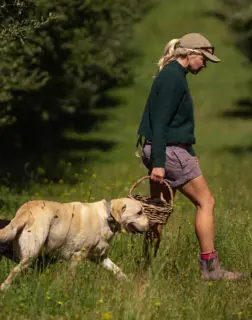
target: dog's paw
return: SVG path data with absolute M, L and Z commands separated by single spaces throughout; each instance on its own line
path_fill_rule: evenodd
M 5 292 L 9 289 L 10 285 L 5 283 L 2 283 L 0 287 L 0 292 Z
M 122 281 L 122 280 L 125 281 L 129 281 L 128 277 L 123 273 L 121 271 L 119 274 L 118 272 L 116 276 L 117 280 Z

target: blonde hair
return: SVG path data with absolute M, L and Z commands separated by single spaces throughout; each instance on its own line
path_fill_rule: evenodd
M 162 70 L 170 61 L 176 60 L 176 58 L 181 57 L 186 57 L 187 55 L 194 54 L 201 54 L 201 52 L 197 50 L 180 47 L 179 48 L 180 39 L 173 39 L 167 43 L 165 47 L 163 55 L 161 57 L 158 62 L 158 72 Z

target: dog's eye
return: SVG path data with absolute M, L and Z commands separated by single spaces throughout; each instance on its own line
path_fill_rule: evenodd
M 137 214 L 139 215 L 143 215 L 141 214 L 143 213 L 141 209 Z

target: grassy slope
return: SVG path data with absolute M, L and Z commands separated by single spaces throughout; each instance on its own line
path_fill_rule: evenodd
M 188 32 L 202 32 L 215 44 L 217 54 L 224 61 L 217 65 L 210 65 L 197 77 L 189 75 L 189 82 L 194 98 L 197 129 L 197 151 L 202 169 L 216 198 L 217 247 L 223 260 L 227 266 L 244 270 L 247 277 L 251 271 L 252 258 L 251 249 L 252 236 L 251 217 L 252 201 L 249 192 L 251 188 L 251 157 L 245 152 L 238 156 L 231 153 L 228 148 L 238 146 L 247 147 L 251 141 L 251 122 L 242 120 L 234 120 L 221 117 L 222 112 L 231 108 L 236 100 L 247 94 L 246 83 L 250 76 L 250 71 L 245 59 L 238 50 L 233 47 L 229 32 L 222 23 L 205 14 L 216 8 L 217 0 L 211 0 L 204 3 L 199 0 L 190 1 L 178 0 L 174 2 L 164 1 L 137 26 L 133 43 L 141 52 L 141 57 L 131 62 L 136 75 L 135 85 L 111 94 L 119 96 L 123 101 L 119 108 L 109 113 L 110 121 L 104 124 L 99 131 L 93 133 L 90 138 L 101 138 L 118 142 L 116 148 L 107 154 L 93 154 L 98 160 L 92 167 L 92 171 L 97 177 L 92 184 L 85 183 L 71 188 L 67 185 L 45 188 L 40 186 L 34 187 L 34 192 L 39 188 L 40 196 L 57 199 L 84 199 L 121 196 L 127 194 L 129 184 L 146 173 L 139 160 L 133 155 L 137 128 L 155 69 L 155 64 L 167 41 Z M 124 284 L 116 283 L 110 275 L 98 266 L 88 263 L 80 267 L 78 278 L 72 287 L 66 264 L 50 267 L 50 271 L 34 277 L 33 270 L 23 277 L 21 286 L 19 280 L 0 302 L 2 313 L 5 319 L 24 318 L 38 318 L 49 319 L 50 315 L 57 319 L 69 318 L 96 319 L 106 318 L 121 319 L 247 319 L 252 318 L 248 314 L 252 307 L 251 281 L 248 276 L 242 283 L 202 283 L 199 278 L 197 259 L 198 247 L 193 228 L 194 207 L 179 194 L 176 200 L 176 211 L 170 219 L 165 231 L 159 255 L 153 266 L 154 275 L 143 271 L 139 258 L 141 251 L 141 238 L 119 235 L 112 245 L 111 257 L 130 277 L 130 283 Z M 15 194 L 6 194 L 10 202 L 18 203 L 30 198 L 29 194 L 25 193 L 16 200 Z M 1 262 L 1 280 L 10 268 L 5 262 Z M 14 205 L 9 205 L 7 214 L 11 216 Z

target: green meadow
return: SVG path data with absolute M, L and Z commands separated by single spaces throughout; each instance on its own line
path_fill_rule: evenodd
M 103 111 L 107 119 L 104 123 L 100 123 L 90 134 L 76 137 L 81 140 L 113 142 L 113 148 L 104 153 L 93 148 L 87 155 L 77 151 L 78 156 L 89 159 L 88 163 L 81 162 L 76 166 L 62 158 L 62 178 L 56 183 L 47 178 L 46 171 L 41 167 L 31 175 L 30 185 L 22 191 L 0 186 L 1 196 L 5 203 L 1 210 L 1 217 L 11 218 L 21 204 L 30 199 L 52 199 L 56 201 L 95 201 L 122 197 L 127 195 L 132 184 L 147 173 L 139 158 L 135 157 L 136 132 L 156 69 L 156 65 L 165 45 L 169 40 L 190 32 L 200 32 L 209 38 L 216 48 L 216 55 L 223 61 L 219 64 L 210 64 L 197 76 L 187 75 L 195 105 L 197 143 L 195 149 L 199 159 L 201 168 L 216 200 L 215 218 L 216 222 L 216 245 L 221 261 L 230 269 L 244 271 L 245 279 L 239 282 L 202 282 L 198 262 L 199 249 L 194 230 L 195 207 L 177 192 L 174 211 L 165 228 L 159 252 L 151 267 L 146 270 L 142 257 L 142 247 L 143 237 L 124 234 L 118 234 L 111 244 L 110 257 L 129 277 L 129 282 L 116 281 L 114 276 L 100 266 L 88 261 L 78 267 L 78 272 L 74 282 L 70 279 L 68 262 L 61 262 L 46 265 L 42 270 L 36 265 L 17 278 L 8 292 L 0 295 L 0 319 L 83 319 L 152 320 L 156 319 L 189 320 L 252 319 L 252 219 L 251 120 L 224 116 L 225 112 L 235 109 L 236 102 L 249 94 L 248 83 L 251 77 L 251 65 L 234 44 L 234 37 L 231 31 L 211 13 L 218 8 L 218 0 L 168 1 L 162 0 L 135 28 L 134 36 L 130 45 L 139 53 L 130 63 L 135 76 L 134 84 L 110 92 L 111 97 L 118 99 L 119 105 L 115 108 L 107 108 Z M 2 258 L 0 265 L 0 281 L 4 280 L 14 264 Z M 148 187 L 147 182 L 138 188 L 140 192 L 147 192 Z M 75 136 L 74 132 L 65 132 L 70 136 Z

